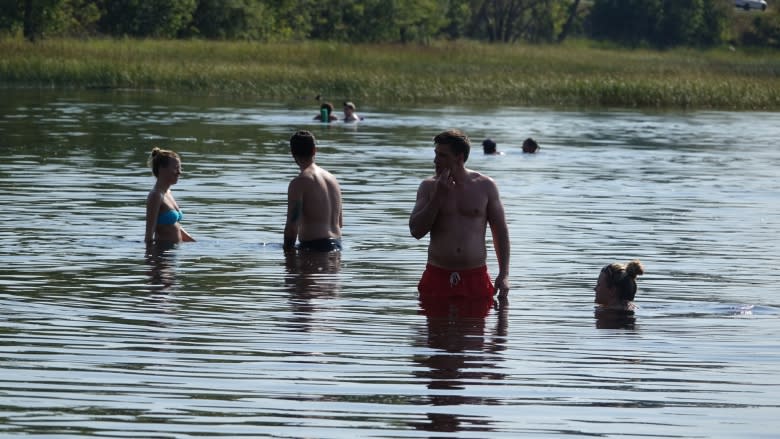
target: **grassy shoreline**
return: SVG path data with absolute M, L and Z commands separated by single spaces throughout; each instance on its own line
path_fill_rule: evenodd
M 780 111 L 780 52 L 767 50 L 752 53 L 722 49 L 702 51 L 687 49 L 664 51 L 596 48 L 580 41 L 561 46 L 496 45 L 468 42 L 437 43 L 430 46 L 354 45 L 313 42 L 264 44 L 239 42 L 127 40 L 46 40 L 33 45 L 19 40 L 0 40 L 0 87 L 147 89 L 201 94 L 234 95 L 280 101 L 315 95 L 347 97 L 361 102 L 424 103 L 491 103 L 508 105 L 541 106 L 751 110 Z

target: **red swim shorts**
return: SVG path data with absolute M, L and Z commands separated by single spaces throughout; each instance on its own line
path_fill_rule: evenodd
M 485 266 L 467 270 L 453 271 L 427 264 L 426 268 L 418 285 L 420 304 L 427 317 L 443 317 L 484 318 L 489 312 L 493 304 L 494 286 Z

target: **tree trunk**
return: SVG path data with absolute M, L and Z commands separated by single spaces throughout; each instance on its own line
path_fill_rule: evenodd
M 32 42 L 34 42 L 36 38 L 36 34 L 35 25 L 33 17 L 33 0 L 25 0 L 24 5 L 23 32 L 24 38 Z
M 568 18 L 563 27 L 562 30 L 557 39 L 557 43 L 562 43 L 567 37 L 570 31 L 577 13 L 580 2 L 580 0 L 574 0 L 574 1 L 570 9 Z

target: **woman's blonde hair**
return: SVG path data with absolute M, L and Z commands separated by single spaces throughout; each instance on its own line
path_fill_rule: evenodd
M 150 166 L 155 177 L 158 177 L 159 167 L 166 167 L 174 160 L 180 160 L 179 155 L 173 151 L 169 150 L 165 150 L 158 147 L 154 147 L 151 152 L 148 161 L 148 165 Z

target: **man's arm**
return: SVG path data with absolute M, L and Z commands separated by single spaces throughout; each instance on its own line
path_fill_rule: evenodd
M 283 248 L 285 251 L 294 249 L 298 234 L 299 224 L 302 216 L 303 208 L 303 199 L 301 190 L 295 178 L 290 184 L 288 188 L 288 201 L 286 221 L 284 232 L 284 239 Z
M 498 189 L 494 181 L 490 180 L 490 185 L 487 212 L 487 218 L 491 231 L 493 239 L 493 243 L 499 267 L 499 272 L 495 281 L 495 286 L 500 298 L 505 298 L 508 294 L 509 289 L 508 276 L 509 272 L 510 250 L 509 234 L 506 222 L 504 208 L 499 196 Z
M 434 223 L 439 210 L 439 203 L 433 199 L 432 194 L 435 182 L 428 180 L 424 180 L 418 188 L 416 202 L 412 212 L 410 216 L 409 225 L 411 235 L 417 239 L 424 237 L 431 229 Z

